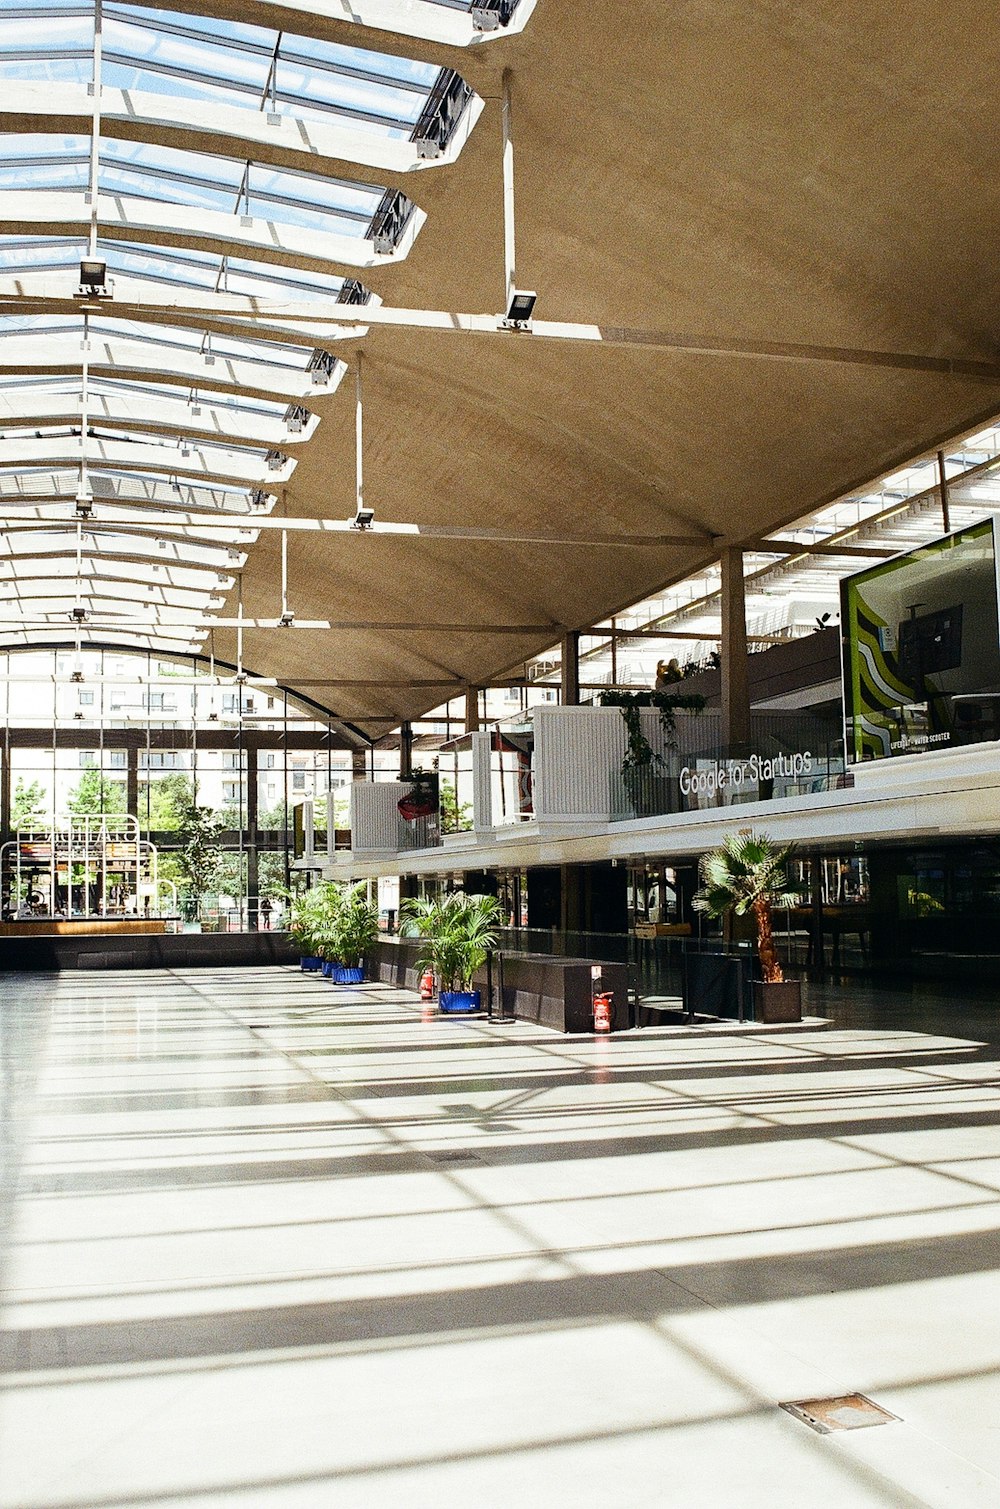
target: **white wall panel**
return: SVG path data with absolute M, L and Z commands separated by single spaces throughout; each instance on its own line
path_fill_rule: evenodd
M 395 781 L 359 782 L 352 783 L 350 790 L 352 852 L 396 852 L 398 847 L 400 818 L 397 805 L 402 796 L 411 789 L 412 783 Z

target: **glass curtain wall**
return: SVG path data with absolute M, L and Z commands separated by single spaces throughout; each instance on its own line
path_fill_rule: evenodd
M 49 858 L 70 841 L 56 834 L 128 830 L 149 860 L 142 875 L 116 879 L 112 905 L 119 910 L 174 914 L 178 924 L 228 930 L 280 925 L 287 886 L 297 878 L 288 866 L 294 807 L 305 800 L 314 802 L 316 847 L 322 851 L 327 841 L 327 792 L 334 791 L 335 820 L 345 824 L 351 769 L 350 751 L 334 747 L 335 729 L 299 708 L 278 686 L 253 680 L 239 685 L 227 674 L 212 675 L 195 656 L 166 660 L 154 652 L 80 648 L 5 653 L 0 663 L 4 724 L 0 814 L 4 854 L 2 910 L 11 918 L 24 903 L 28 881 L 17 881 L 18 842 L 50 843 Z M 35 910 L 69 908 L 74 916 L 109 907 L 108 898 L 79 884 L 67 901 L 75 871 L 67 860 L 66 875 L 41 877 Z

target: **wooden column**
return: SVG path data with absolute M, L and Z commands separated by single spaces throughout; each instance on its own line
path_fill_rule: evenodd
M 579 650 L 580 632 L 572 629 L 563 635 L 561 645 L 561 690 L 560 701 L 562 705 L 571 706 L 579 705 L 580 699 L 579 672 Z
M 467 686 L 465 696 L 465 730 L 466 734 L 478 731 L 480 727 L 479 696 L 479 687 Z
M 750 743 L 750 709 L 743 562 L 742 550 L 728 546 L 721 555 L 721 703 L 722 743 L 726 753 L 738 753 Z

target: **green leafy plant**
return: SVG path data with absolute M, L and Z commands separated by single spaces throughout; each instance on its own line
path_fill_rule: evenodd
M 301 893 L 292 900 L 286 924 L 287 931 L 303 957 L 319 957 L 319 940 L 325 925 L 325 917 L 328 907 L 328 900 L 325 885 L 318 885 Z
M 330 882 L 313 889 L 322 897 L 317 905 L 319 919 L 314 938 L 318 952 L 325 959 L 352 969 L 362 965 L 365 956 L 378 937 L 378 908 L 368 897 L 368 887 L 366 881 L 343 886 Z
M 67 811 L 74 815 L 123 815 L 126 811 L 126 787 L 124 782 L 112 780 L 95 767 L 84 771 L 77 786 L 70 792 L 67 801 Z
M 185 813 L 179 826 L 181 845 L 177 858 L 180 876 L 188 892 L 189 898 L 195 905 L 204 898 L 208 892 L 216 888 L 222 855 L 220 840 L 224 825 L 212 808 L 197 806 L 193 801 Z
M 942 902 L 929 893 L 915 888 L 909 888 L 906 894 L 906 904 L 911 914 L 919 918 L 927 917 L 945 912 L 945 908 Z
M 440 782 L 440 821 L 442 833 L 451 833 L 470 830 L 473 825 L 473 809 L 470 803 L 459 802 L 455 784 L 444 777 Z
M 774 945 L 772 919 L 773 908 L 795 905 L 798 897 L 789 887 L 786 870 L 794 846 L 777 847 L 767 834 L 744 831 L 726 837 L 722 845 L 702 857 L 700 871 L 703 887 L 694 898 L 692 906 L 712 917 L 721 918 L 731 912 L 740 917 L 752 912 L 756 927 L 757 949 L 764 983 L 780 983 L 784 976 Z
M 634 691 L 608 690 L 600 693 L 599 701 L 601 706 L 612 706 L 620 709 L 627 733 L 627 749 L 622 761 L 623 774 L 664 764 L 662 756 L 653 749 L 643 730 L 642 709 L 654 708 L 658 710 L 661 727 L 668 743 L 673 744 L 676 739 L 676 714 L 678 710 L 701 712 L 705 706 L 705 698 L 697 694 L 647 690 Z
M 489 952 L 497 943 L 497 929 L 503 919 L 500 905 L 495 897 L 456 892 L 439 899 L 420 898 L 405 900 L 400 907 L 401 933 L 405 936 L 417 936 L 424 942 L 418 958 L 418 969 L 430 968 L 436 976 L 442 991 L 469 990 L 474 973 L 484 964 Z
M 11 827 L 14 831 L 21 825 L 25 825 L 43 818 L 49 807 L 45 791 L 36 779 L 28 783 L 20 776 L 16 780 L 11 813 Z

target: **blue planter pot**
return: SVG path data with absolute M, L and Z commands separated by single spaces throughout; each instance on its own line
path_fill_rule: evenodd
M 334 962 L 325 971 L 334 984 L 345 985 L 355 985 L 364 982 L 364 966 L 349 967 Z
M 445 1014 L 464 1014 L 480 1011 L 480 991 L 441 991 L 439 997 L 440 1011 Z
M 321 970 L 324 961 L 320 958 L 316 956 L 300 956 L 300 967 L 302 971 L 311 972 L 317 972 Z
M 324 977 L 330 978 L 335 967 L 331 961 L 323 960 L 321 968 L 321 972 Z

